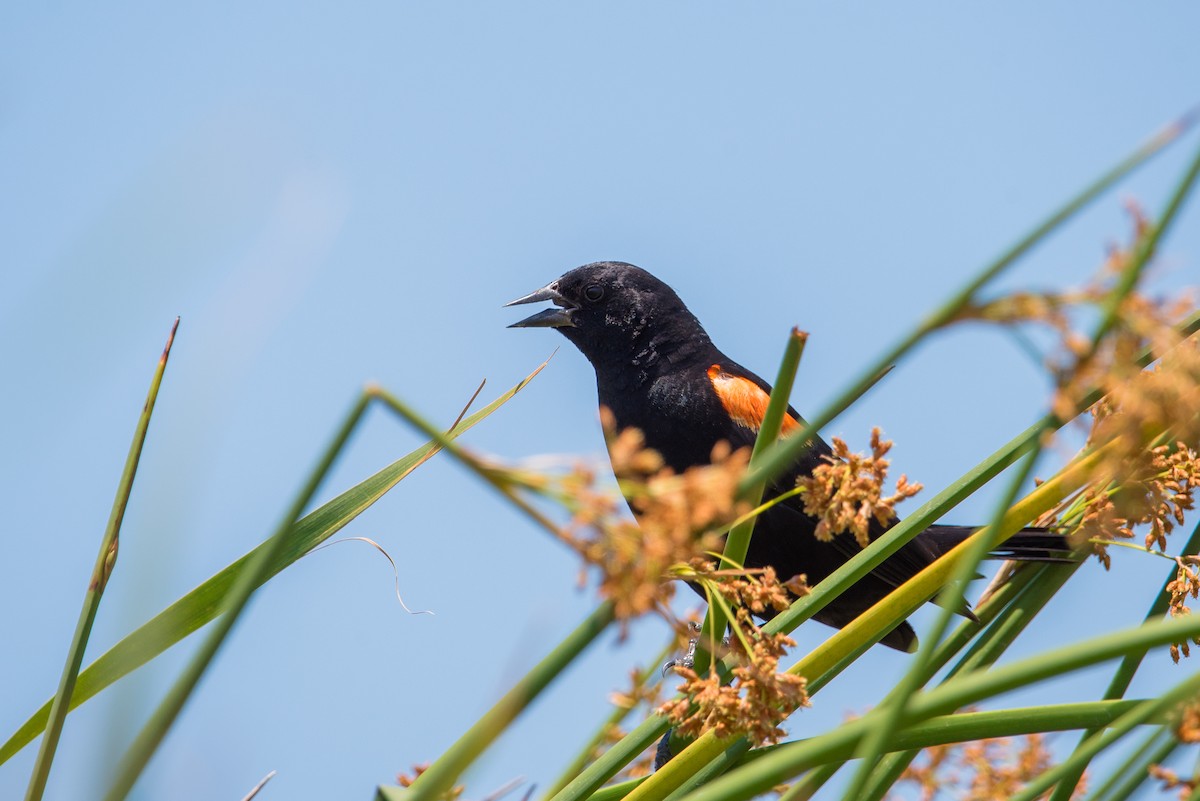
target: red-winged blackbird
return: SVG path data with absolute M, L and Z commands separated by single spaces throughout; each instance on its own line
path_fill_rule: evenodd
M 542 288 L 506 305 L 550 301 L 556 304 L 509 327 L 554 327 L 579 348 L 595 368 L 600 405 L 610 409 L 618 430 L 633 426 L 643 432 L 647 446 L 659 452 L 667 465 L 678 472 L 709 462 L 714 446 L 723 439 L 735 449 L 753 444 L 768 402 L 770 385 L 717 350 L 700 323 L 670 287 L 638 267 L 620 262 L 598 262 L 574 269 Z M 800 499 L 793 497 L 771 508 L 757 519 L 747 558 L 747 567 L 773 566 L 782 580 L 803 572 L 814 586 L 861 549 L 852 535 L 843 533 L 824 543 L 813 536 L 817 520 L 804 513 Z M 814 616 L 817 620 L 841 628 L 972 533 L 976 527 L 931 525 Z M 1009 539 L 993 557 L 1042 560 L 1066 557 L 1067 548 L 1059 536 L 1032 530 Z M 809 474 L 832 450 L 816 436 L 811 447 L 766 493 L 770 498 L 794 487 L 798 476 Z M 915 632 L 903 621 L 880 641 L 893 648 L 910 651 L 916 646 Z M 873 541 L 887 528 L 874 522 L 869 536 Z M 803 420 L 789 405 L 790 428 Z M 960 612 L 973 618 L 966 606 Z

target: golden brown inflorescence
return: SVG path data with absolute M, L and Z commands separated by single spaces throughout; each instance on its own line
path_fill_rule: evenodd
M 883 490 L 890 462 L 885 457 L 894 443 L 881 439 L 881 430 L 877 427 L 871 431 L 871 455 L 852 453 L 843 440 L 833 436 L 833 455 L 826 457 L 827 463 L 816 467 L 811 476 L 801 476 L 796 484 L 805 490 L 802 496 L 806 513 L 820 519 L 814 534 L 824 542 L 843 532 L 850 532 L 864 549 L 869 543 L 869 532 L 873 520 L 885 526 L 896 518 L 895 504 L 914 495 L 923 488 L 919 483 L 910 484 L 904 474 L 899 477 L 893 495 L 884 497 Z
M 1136 455 L 1126 458 L 1118 475 L 1115 461 L 1106 459 L 1094 470 L 1088 484 L 1077 494 L 1039 519 L 1038 525 L 1061 524 L 1068 527 L 1075 542 L 1080 545 L 1087 544 L 1107 569 L 1111 563 L 1107 544 L 1133 539 L 1135 527 L 1145 526 L 1144 548 L 1166 551 L 1168 535 L 1178 526 L 1185 523 L 1185 513 L 1194 508 L 1194 493 L 1200 482 L 1200 453 L 1180 440 L 1171 444 L 1145 448 Z
M 1197 568 L 1200 563 L 1200 557 L 1196 556 L 1176 557 L 1177 569 L 1176 578 L 1167 584 L 1166 591 L 1170 597 L 1168 610 L 1171 617 L 1179 617 L 1190 614 L 1191 610 L 1186 604 L 1188 596 L 1195 600 L 1200 594 L 1200 578 Z M 1188 640 L 1184 640 L 1170 645 L 1170 655 L 1177 664 L 1181 657 L 1191 656 Z M 1191 641 L 1200 646 L 1200 637 Z
M 1088 547 L 1107 570 L 1111 564 L 1109 545 L 1132 540 L 1138 527 L 1146 532 L 1140 546 L 1164 555 L 1168 537 L 1176 527 L 1185 523 L 1185 513 L 1193 509 L 1195 492 L 1200 483 L 1200 451 L 1181 440 L 1170 444 L 1144 448 L 1136 454 L 1126 456 L 1123 475 L 1116 473 L 1116 463 L 1108 459 L 1102 461 L 1083 488 L 1035 521 L 1036 525 L 1061 527 L 1078 545 Z M 1177 575 L 1166 587 L 1169 598 L 1168 612 L 1173 617 L 1189 614 L 1187 599 L 1198 596 L 1197 567 L 1200 555 L 1184 554 L 1176 557 Z M 1190 654 L 1189 642 L 1181 641 L 1170 645 L 1170 654 L 1175 661 Z M 1192 640 L 1200 646 L 1200 637 Z
M 1055 335 L 1057 342 L 1046 362 L 1057 385 L 1050 409 L 1060 420 L 1072 420 L 1087 400 L 1099 393 L 1104 397 L 1091 407 L 1091 424 L 1085 451 L 1099 454 L 1085 487 L 1034 522 L 1068 531 L 1078 545 L 1086 545 L 1107 569 L 1111 563 L 1108 545 L 1132 540 L 1143 530 L 1145 549 L 1167 550 L 1167 537 L 1193 506 L 1200 475 L 1200 335 L 1187 336 L 1182 322 L 1196 312 L 1195 294 L 1189 291 L 1170 299 L 1148 297 L 1140 288 L 1142 272 L 1131 290 L 1121 295 L 1130 269 L 1144 255 L 1153 226 L 1136 206 L 1129 206 L 1134 230 L 1127 246 L 1112 246 L 1097 276 L 1080 290 L 1062 293 L 1020 293 L 965 308 L 956 319 L 989 321 L 1013 326 L 1026 323 L 1044 324 Z M 1112 324 L 1088 337 L 1074 329 L 1076 321 L 1108 315 Z M 1185 592 L 1171 590 L 1171 615 L 1186 614 Z M 1193 556 L 1183 555 L 1175 588 L 1187 588 L 1186 564 L 1194 564 Z M 1145 370 L 1140 361 L 1147 352 L 1159 357 L 1157 363 Z M 1173 657 L 1188 653 L 1186 642 L 1171 647 Z
M 1183 801 L 1191 798 L 1197 787 L 1197 777 L 1183 778 L 1175 771 L 1158 764 L 1149 765 L 1148 772 L 1151 777 L 1162 782 L 1162 791 L 1178 790 L 1178 798 Z
M 996 738 L 926 748 L 902 774 L 896 787 L 907 785 L 917 787 L 922 801 L 930 801 L 942 797 L 950 797 L 966 801 L 992 801 L 1011 797 L 1053 764 L 1052 754 L 1047 747 L 1044 735 L 1035 733 L 1016 738 Z M 1085 782 L 1081 781 L 1071 797 L 1082 798 L 1086 791 Z M 900 797 L 892 793 L 888 799 Z
M 1183 743 L 1193 744 L 1200 743 L 1200 698 L 1194 698 L 1189 702 L 1185 703 L 1178 712 L 1178 717 L 1175 726 L 1175 733 L 1178 740 Z
M 733 451 L 720 444 L 713 452 L 711 465 L 694 467 L 678 475 L 663 465 L 660 455 L 644 447 L 642 434 L 629 427 L 608 440 L 612 463 L 625 497 L 637 517 L 636 522 L 619 513 L 618 503 L 611 493 L 596 489 L 594 473 L 581 466 L 562 480 L 562 497 L 573 515 L 559 537 L 584 559 L 583 581 L 588 567 L 598 570 L 600 596 L 612 601 L 623 635 L 630 620 L 654 610 L 673 621 L 668 605 L 674 593 L 679 568 L 720 550 L 725 530 L 749 506 L 737 500 L 737 486 L 749 460 L 748 450 Z
M 733 682 L 725 685 L 714 670 L 702 677 L 690 668 L 677 667 L 676 671 L 683 677 L 682 696 L 664 704 L 658 711 L 671 720 L 679 734 L 694 737 L 711 730 L 719 737 L 745 736 L 755 745 L 775 743 L 785 734 L 780 724 L 796 709 L 809 705 L 805 678 L 778 670 L 778 661 L 795 642 L 784 634 L 768 634 L 755 624 L 753 615 L 786 609 L 794 596 L 806 594 L 808 590 L 800 576 L 781 584 L 772 568 L 756 571 L 713 571 L 709 564 L 697 572 L 695 579 L 703 583 L 710 593 L 718 593 L 734 613 L 730 650 L 736 663 L 732 670 Z
M 1200 743 L 1200 699 L 1193 699 L 1181 706 L 1175 713 L 1174 734 L 1180 743 L 1192 744 Z M 1148 770 L 1150 776 L 1161 781 L 1163 791 L 1178 789 L 1180 800 L 1191 798 L 1200 783 L 1200 774 L 1194 774 L 1190 777 L 1182 777 L 1175 771 L 1159 764 L 1152 764 Z

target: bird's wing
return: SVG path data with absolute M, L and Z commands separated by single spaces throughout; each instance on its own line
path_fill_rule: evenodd
M 911 540 L 873 569 L 872 573 L 896 588 L 910 579 L 934 561 L 938 557 L 926 548 L 918 535 L 917 539 Z M 833 544 L 848 559 L 860 553 L 863 549 L 851 533 L 845 532 L 834 537 Z M 889 528 L 879 525 L 873 521 L 869 537 L 872 542 L 883 534 Z
M 748 439 L 752 443 L 759 429 L 767 407 L 771 386 L 759 376 L 729 359 L 708 367 L 708 376 L 719 399 L 732 420 L 750 434 Z M 928 551 L 918 539 L 908 543 L 872 571 L 874 575 L 893 586 L 899 586 L 926 567 L 937 556 Z M 794 487 L 799 476 L 808 475 L 833 452 L 828 444 L 817 435 L 810 439 L 811 446 L 775 484 L 771 494 L 780 494 Z M 815 520 L 804 513 L 802 498 L 793 497 L 780 504 L 796 514 L 797 536 L 813 536 Z M 834 537 L 830 545 L 848 559 L 863 550 L 851 533 L 845 533 Z M 784 437 L 806 423 L 790 404 L 783 428 Z M 888 529 L 872 520 L 869 536 L 872 542 Z
M 761 426 L 770 398 L 771 386 L 759 376 L 731 360 L 723 359 L 707 367 L 707 376 L 722 406 L 732 422 L 738 427 L 750 433 L 749 439 L 752 443 Z M 825 455 L 833 453 L 830 448 L 818 435 L 810 438 L 810 448 L 797 463 L 796 470 L 811 470 Z M 786 437 L 804 426 L 806 422 L 790 404 L 782 425 L 782 435 Z M 789 486 L 794 486 L 794 477 L 789 482 Z

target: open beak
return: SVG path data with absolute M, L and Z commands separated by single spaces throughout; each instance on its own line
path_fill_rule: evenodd
M 568 302 L 557 290 L 555 281 L 545 287 L 505 304 L 505 307 L 539 302 L 548 300 L 556 304 L 557 308 L 546 309 L 508 326 L 510 328 L 535 327 L 574 327 L 571 314 L 575 307 Z

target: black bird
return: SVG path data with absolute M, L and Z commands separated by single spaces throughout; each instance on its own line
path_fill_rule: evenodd
M 753 445 L 771 392 L 769 384 L 719 351 L 697 319 L 669 286 L 635 265 L 619 262 L 597 262 L 571 270 L 546 286 L 506 305 L 551 301 L 555 305 L 509 327 L 555 327 L 582 352 L 595 368 L 599 403 L 611 411 L 618 430 L 633 426 L 643 432 L 647 446 L 659 452 L 668 465 L 677 471 L 708 463 L 714 446 L 723 439 L 735 449 Z M 803 572 L 813 586 L 861 550 L 852 534 L 839 535 L 829 542 L 819 541 L 813 534 L 817 521 L 804 513 L 800 500 L 792 497 L 758 517 L 747 557 L 747 567 L 773 566 L 782 580 Z M 931 525 L 814 616 L 817 620 L 841 628 L 975 531 L 977 527 Z M 1061 536 L 1031 529 L 1008 540 L 992 557 L 1059 561 L 1069 553 Z M 795 487 L 796 477 L 810 473 L 832 449 L 815 435 L 811 446 L 766 493 L 767 499 Z M 912 651 L 917 638 L 909 623 L 903 621 L 880 641 L 895 649 Z M 802 424 L 802 418 L 790 405 L 785 429 Z M 888 528 L 873 522 L 870 539 L 876 539 Z M 966 605 L 960 613 L 974 618 Z

